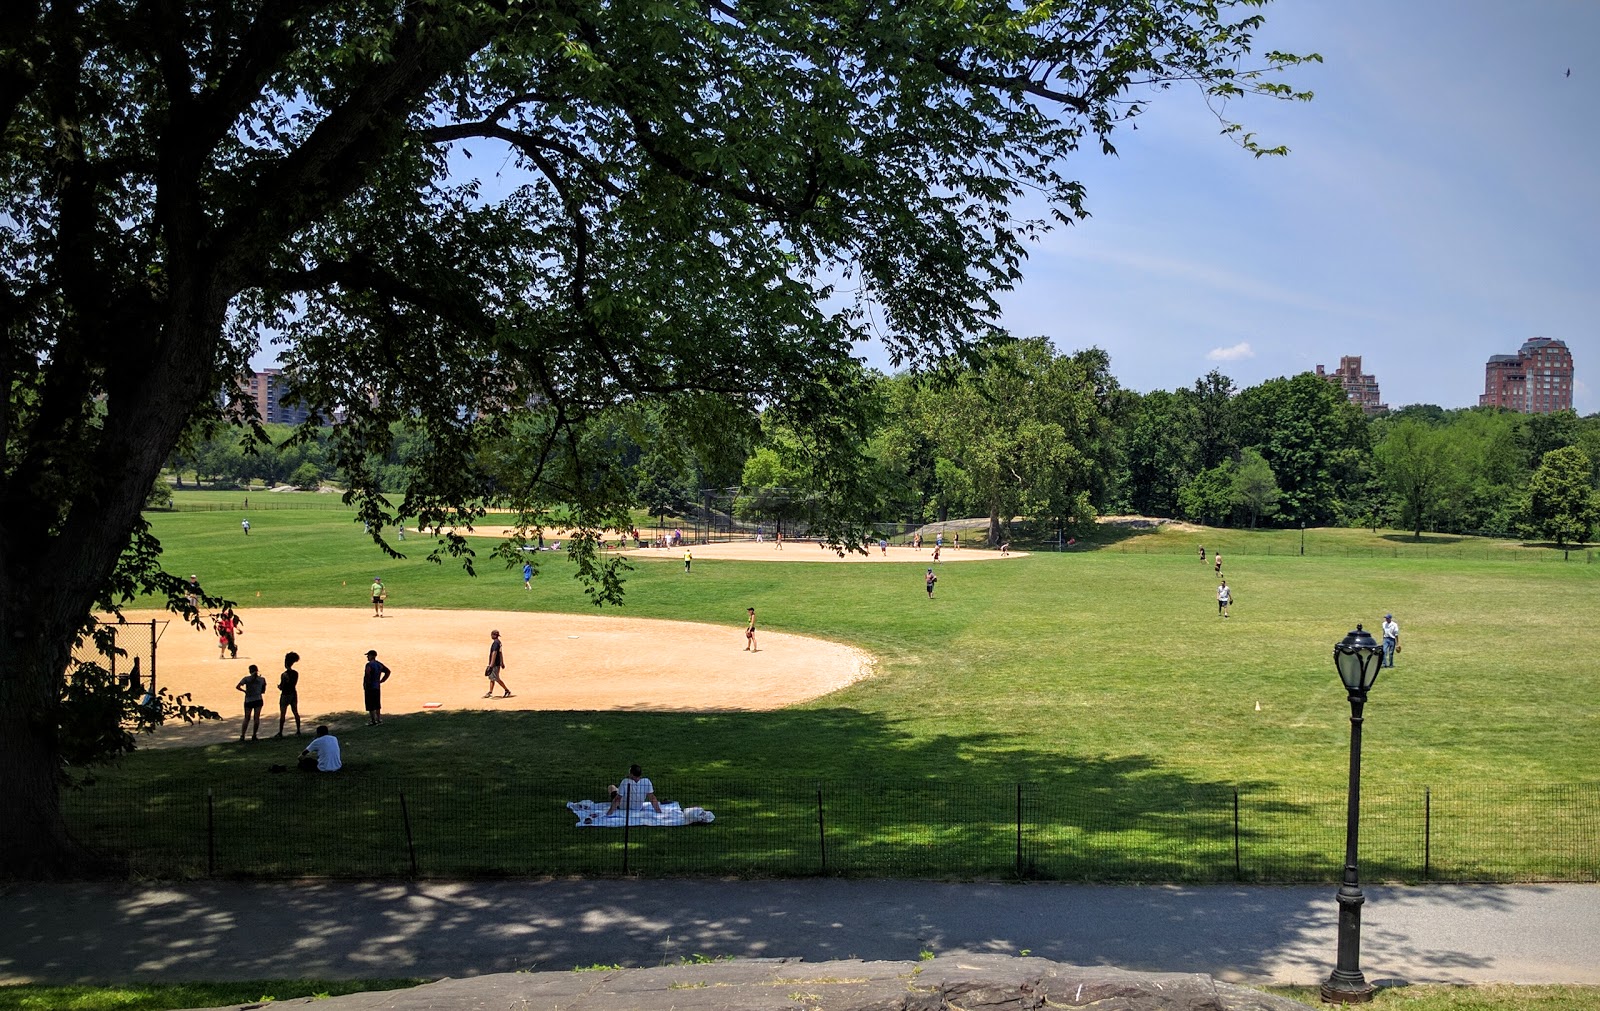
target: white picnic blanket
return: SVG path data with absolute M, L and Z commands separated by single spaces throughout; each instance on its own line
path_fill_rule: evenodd
M 566 807 L 578 817 L 578 827 L 671 827 L 698 824 L 708 824 L 715 820 L 711 812 L 699 807 L 682 808 L 678 802 L 663 803 L 660 814 L 649 806 L 630 812 L 620 809 L 614 813 L 607 814 L 609 803 L 582 800 L 568 803 Z

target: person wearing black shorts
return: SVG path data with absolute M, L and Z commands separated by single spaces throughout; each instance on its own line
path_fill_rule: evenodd
M 366 654 L 367 660 L 363 674 L 364 704 L 369 716 L 369 726 L 381 725 L 381 686 L 391 675 L 391 670 L 377 659 L 377 650 L 369 650 Z
M 252 740 L 258 739 L 260 717 L 264 704 L 264 697 L 267 686 L 266 679 L 260 675 L 257 665 L 251 664 L 246 677 L 242 678 L 236 685 L 236 689 L 244 694 L 244 716 L 239 739 L 243 742 L 248 731 Z
M 293 666 L 301 659 L 296 652 L 288 652 L 284 658 L 284 670 L 280 676 L 278 688 L 280 692 L 280 705 L 279 728 L 275 737 L 280 738 L 284 736 L 284 728 L 287 713 L 292 709 L 296 722 L 296 736 L 301 736 L 301 719 L 298 709 L 298 694 L 297 690 L 299 673 Z

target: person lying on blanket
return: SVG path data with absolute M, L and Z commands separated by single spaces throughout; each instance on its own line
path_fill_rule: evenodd
M 647 802 L 657 814 L 661 813 L 662 807 L 655 794 L 651 780 L 643 776 L 641 767 L 636 763 L 630 766 L 628 775 L 619 786 L 615 785 L 609 787 L 611 802 L 607 814 L 616 813 L 625 803 L 632 810 L 641 810 Z

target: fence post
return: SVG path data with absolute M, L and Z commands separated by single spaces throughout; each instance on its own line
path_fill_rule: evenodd
M 1242 881 L 1242 869 L 1240 849 L 1240 817 L 1239 794 L 1236 786 L 1233 790 L 1233 842 L 1234 872 L 1236 881 Z
M 411 868 L 411 877 L 414 879 L 418 877 L 418 868 L 411 825 L 409 815 L 407 802 L 403 790 L 398 793 L 402 814 Z
M 622 787 L 625 792 L 624 812 L 625 816 L 624 825 L 624 844 L 623 849 L 622 872 L 626 876 L 629 872 L 629 864 L 632 802 L 631 804 L 632 784 L 631 780 L 623 783 Z
M 1431 787 L 1425 787 L 1425 842 L 1423 875 L 1424 881 L 1429 880 L 1431 868 Z
M 1016 874 L 1019 879 L 1023 877 L 1023 786 L 1019 781 L 1016 785 Z
M 215 876 L 214 814 L 213 789 L 208 787 L 206 793 L 206 805 L 207 815 L 206 819 L 207 833 L 207 874 L 208 878 Z
M 817 816 L 819 835 L 819 848 L 821 872 L 824 876 L 827 872 L 827 858 L 823 801 L 822 791 L 819 786 L 816 792 L 817 804 Z

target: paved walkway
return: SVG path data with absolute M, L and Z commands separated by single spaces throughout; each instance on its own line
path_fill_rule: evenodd
M 143 888 L 86 884 L 35 884 L 0 887 L 0 982 L 475 975 L 525 969 L 564 971 L 593 964 L 662 965 L 690 956 L 915 959 L 920 952 L 1030 954 L 1068 963 L 1154 971 L 1207 973 L 1230 982 L 1313 984 L 1325 978 L 1334 960 L 1337 914 L 1333 887 L 1136 887 L 1047 884 L 952 884 L 893 881 L 695 881 L 673 880 L 341 884 L 193 884 Z M 1383 887 L 1366 890 L 1361 965 L 1372 982 L 1600 983 L 1600 885 Z

